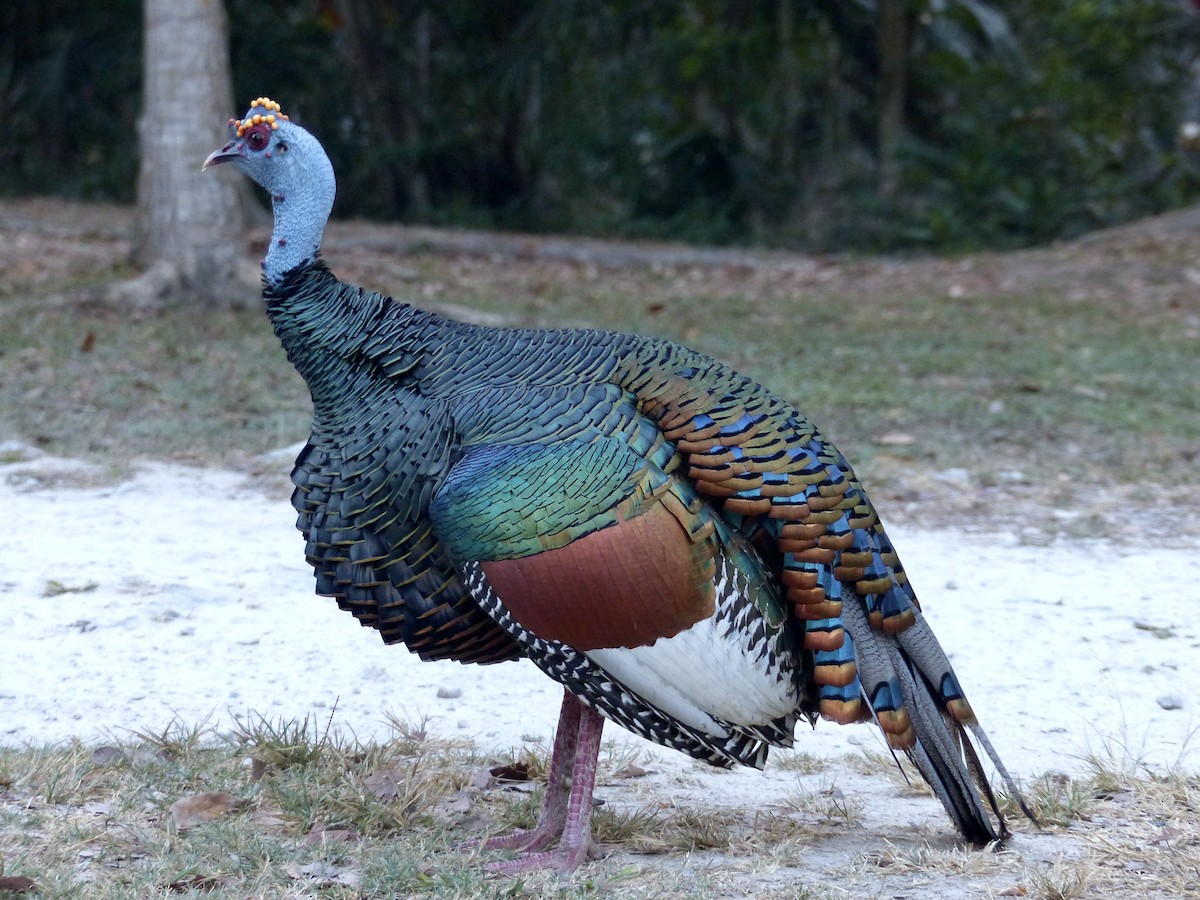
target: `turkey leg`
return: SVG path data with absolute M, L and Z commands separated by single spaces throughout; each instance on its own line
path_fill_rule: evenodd
M 565 692 L 552 750 L 550 769 L 542 807 L 534 829 L 522 829 L 488 839 L 481 844 L 482 849 L 519 849 L 529 851 L 541 850 L 561 834 L 565 825 L 571 782 L 570 772 L 574 765 L 582 704 L 569 692 Z
M 489 864 L 488 870 L 502 874 L 515 874 L 539 868 L 553 868 L 561 872 L 571 871 L 587 858 L 592 849 L 591 834 L 592 798 L 604 718 L 577 700 L 569 691 L 565 691 L 553 749 L 548 783 L 541 813 L 534 828 L 490 839 L 482 844 L 485 849 L 520 849 L 525 852 L 517 859 Z M 548 851 L 544 849 L 559 834 L 561 839 L 557 850 Z

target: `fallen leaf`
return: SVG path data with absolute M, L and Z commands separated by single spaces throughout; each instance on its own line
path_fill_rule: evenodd
M 471 808 L 471 798 L 468 792 L 464 790 L 443 799 L 434 805 L 433 810 L 434 815 L 455 816 L 469 812 Z
M 493 767 L 489 771 L 491 775 L 501 781 L 518 782 L 525 782 L 530 780 L 529 765 L 525 763 L 515 762 L 515 763 Z
M 394 770 L 378 770 L 368 775 L 364 780 L 364 786 L 377 798 L 381 800 L 394 800 L 399 798 L 401 794 L 401 786 L 405 779 L 404 773 Z
M 113 746 L 105 745 L 95 749 L 91 756 L 91 763 L 94 765 L 104 765 L 115 762 L 123 761 L 127 755 L 122 750 Z
M 326 869 L 325 863 L 318 862 L 302 865 L 294 861 L 290 861 L 284 867 L 284 872 L 291 878 L 299 880 L 324 876 Z
M 361 880 L 361 873 L 352 869 L 341 868 L 333 865 L 318 861 L 304 865 L 299 864 L 293 861 L 284 866 L 285 873 L 290 877 L 296 880 L 305 880 L 315 887 L 330 887 L 339 885 L 356 886 Z
M 154 750 L 145 747 L 133 750 L 130 760 L 136 764 L 148 765 L 162 763 L 168 763 L 174 760 L 175 756 L 168 748 L 161 748 Z
M 171 805 L 169 811 L 175 830 L 183 830 L 220 817 L 228 813 L 245 807 L 250 802 L 224 792 L 207 792 L 182 798 Z
M 264 830 L 274 830 L 287 826 L 289 821 L 280 808 L 273 806 L 260 806 L 251 813 L 251 820 L 260 828 Z
M 493 777 L 490 771 L 486 769 L 476 769 L 471 775 L 468 785 L 469 789 L 480 791 L 490 787 L 493 781 Z
M 204 892 L 214 891 L 225 886 L 222 879 L 214 876 L 194 875 L 187 878 L 179 879 L 170 883 L 167 887 L 169 891 L 177 893 L 186 893 L 193 890 Z
M 266 762 L 256 757 L 250 758 L 250 765 L 251 771 L 250 776 L 252 782 L 257 782 L 261 780 L 267 772 L 268 766 Z
M 613 772 L 612 777 L 618 779 L 639 778 L 647 775 L 649 772 L 636 764 L 630 763 Z
M 4 877 L 0 877 L 0 892 L 6 892 L 16 894 L 28 893 L 37 891 L 37 885 L 32 879 L 22 876 L 8 876 Z

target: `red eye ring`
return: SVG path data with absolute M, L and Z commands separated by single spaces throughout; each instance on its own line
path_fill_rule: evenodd
M 246 131 L 244 135 L 244 139 L 248 148 L 253 151 L 258 152 L 266 149 L 270 142 L 270 128 L 265 124 L 260 124 L 254 126 Z

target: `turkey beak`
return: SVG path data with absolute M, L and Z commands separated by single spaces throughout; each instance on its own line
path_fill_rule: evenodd
M 237 142 L 231 142 L 219 150 L 213 152 L 207 157 L 202 166 L 202 172 L 206 171 L 211 167 L 221 164 L 233 161 L 241 156 Z

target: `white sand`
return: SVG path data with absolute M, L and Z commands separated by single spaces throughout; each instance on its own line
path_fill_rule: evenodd
M 549 736 L 557 711 L 560 689 L 527 663 L 483 667 L 421 662 L 402 647 L 387 647 L 329 600 L 316 596 L 287 497 L 268 497 L 238 473 L 144 463 L 131 481 L 97 488 L 77 487 L 89 475 L 84 464 L 39 457 L 0 466 L 0 503 L 6 532 L 0 548 L 0 743 L 91 739 L 126 729 L 161 726 L 170 720 L 230 722 L 228 711 L 326 719 L 336 701 L 335 724 L 369 738 L 389 711 L 412 721 L 428 717 L 432 732 L 474 738 L 481 746 L 519 744 L 523 736 Z M 1200 548 L 1171 549 L 1066 540 L 1047 546 L 1022 546 L 1010 536 L 892 528 L 891 533 L 936 632 L 953 660 L 973 704 L 1010 767 L 1025 773 L 1070 766 L 1070 759 L 1115 738 L 1152 763 L 1165 765 L 1200 751 L 1200 741 L 1189 743 L 1200 695 Z M 814 735 L 800 734 L 801 748 L 824 753 L 825 735 L 860 731 L 821 724 Z M 1182 709 L 1164 710 L 1157 700 L 1172 693 L 1183 701 Z M 47 597 L 52 581 L 72 590 Z M 439 689 L 463 692 L 455 699 L 438 698 Z
M 332 602 L 315 596 L 290 504 L 281 490 L 272 497 L 237 473 L 155 464 L 140 464 L 132 480 L 99 487 L 85 465 L 29 454 L 24 461 L 0 465 L 0 507 L 6 532 L 0 546 L 0 745 L 129 737 L 129 729 L 161 729 L 174 718 L 229 728 L 232 713 L 256 712 L 274 720 L 314 716 L 323 726 L 336 702 L 334 726 L 366 738 L 382 730 L 388 711 L 439 736 L 472 738 L 482 750 L 504 750 L 530 738 L 549 741 L 561 696 L 558 687 L 527 663 L 483 667 L 423 663 L 401 647 L 387 647 Z M 1199 548 L 1157 549 L 1132 538 L 1126 543 L 1063 541 L 1047 546 L 1023 546 L 1010 535 L 914 530 L 894 525 L 890 531 L 933 624 L 992 740 L 1012 771 L 1026 778 L 1047 771 L 1081 771 L 1088 752 L 1140 759 L 1154 766 L 1195 765 L 1200 741 L 1192 740 L 1200 694 Z M 799 775 L 785 770 L 716 772 L 610 727 L 607 734 L 646 749 L 659 780 L 669 782 L 648 803 L 770 804 L 794 791 Z M 883 778 L 863 787 L 864 829 L 906 818 L 952 838 L 952 830 L 933 800 L 905 801 Z M 802 729 L 796 749 L 835 760 L 858 745 L 882 749 L 871 727 L 820 724 L 814 734 Z M 863 780 L 835 764 L 817 783 L 859 790 Z M 637 803 L 651 788 L 642 780 L 606 789 Z M 1174 694 L 1183 708 L 1167 710 L 1157 701 Z

